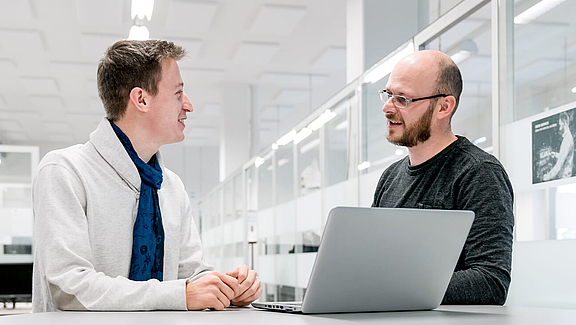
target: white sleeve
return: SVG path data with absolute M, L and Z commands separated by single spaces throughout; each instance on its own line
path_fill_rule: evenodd
M 49 293 L 56 308 L 63 310 L 182 310 L 186 310 L 186 300 L 185 279 L 161 282 L 157 280 L 141 281 L 133 281 L 121 276 L 113 278 L 95 270 L 93 265 L 86 213 L 86 195 L 81 181 L 73 171 L 62 165 L 51 163 L 41 167 L 34 182 L 33 197 L 35 224 L 35 267 L 41 272 L 40 281 Z

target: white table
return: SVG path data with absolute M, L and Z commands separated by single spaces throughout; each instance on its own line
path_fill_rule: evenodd
M 323 314 L 311 315 L 293 314 L 262 311 L 251 308 L 230 308 L 224 311 L 180 312 L 176 311 L 164 312 L 159 311 L 151 312 L 62 312 L 16 315 L 0 316 L 0 325 L 8 325 L 12 324 L 25 325 L 39 324 L 54 325 L 78 324 L 83 325 L 108 325 L 123 324 L 146 325 L 174 325 L 178 324 L 193 325 L 205 324 L 216 325 L 224 325 L 263 324 L 282 325 L 286 324 L 295 325 L 301 324 L 312 325 L 337 324 L 384 324 L 388 325 L 403 324 L 463 324 L 467 325 L 482 324 L 513 324 L 517 325 L 546 324 L 576 324 L 576 310 L 568 309 L 533 308 L 486 306 L 442 306 L 436 310 L 428 311 L 339 314 Z

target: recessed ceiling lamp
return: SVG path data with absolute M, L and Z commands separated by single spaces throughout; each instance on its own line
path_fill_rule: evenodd
M 131 19 L 135 20 L 136 16 L 138 19 L 142 20 L 146 17 L 148 21 L 150 21 L 152 17 L 153 10 L 154 4 L 154 0 L 132 0 L 131 13 Z
M 527 24 L 541 16 L 566 1 L 567 0 L 542 0 L 526 10 L 521 13 L 514 18 L 514 24 Z
M 371 165 L 372 164 L 368 161 L 366 161 L 362 162 L 362 163 L 357 166 L 359 167 L 357 167 L 359 171 L 365 170 L 366 169 L 370 167 Z
M 576 93 L 576 87 L 575 87 L 571 89 L 572 94 L 573 93 Z
M 474 55 L 478 54 L 478 48 L 476 44 L 473 40 L 464 40 L 460 45 L 460 47 L 459 51 L 452 55 L 451 54 L 451 58 L 457 66 Z
M 148 40 L 149 38 L 149 31 L 147 27 L 145 26 L 139 26 L 133 25 L 135 26 L 132 26 L 129 33 L 128 40 Z
M 151 21 L 154 4 L 154 0 L 132 0 L 131 17 L 134 23 L 130 30 L 128 38 L 130 40 L 145 40 L 149 39 L 149 32 L 148 28 L 144 25 L 145 21 Z

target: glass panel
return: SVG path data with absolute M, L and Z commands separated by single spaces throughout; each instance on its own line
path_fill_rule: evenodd
M 491 59 L 491 17 L 490 4 L 487 4 L 443 34 L 428 44 L 425 49 L 433 49 L 441 51 L 449 55 L 460 68 L 463 80 L 463 89 L 457 109 L 452 120 L 452 130 L 456 134 L 465 136 L 471 141 L 490 152 L 492 148 L 492 111 L 489 107 L 492 107 Z
M 576 238 L 576 218 L 573 212 L 573 203 L 576 198 L 576 167 L 574 145 L 576 132 L 576 25 L 573 14 L 576 10 L 576 0 L 557 1 L 544 11 L 538 10 L 535 1 L 514 1 L 514 104 L 512 108 L 504 107 L 503 110 L 507 118 L 501 128 L 501 145 L 504 163 L 508 170 L 515 190 L 516 202 L 516 240 L 572 239 Z
M 235 205 L 234 190 L 234 185 L 233 180 L 229 180 L 224 183 L 224 217 L 223 222 L 225 223 L 229 222 L 235 218 L 235 210 L 234 203 Z
M 272 207 L 274 203 L 273 198 L 273 169 L 272 160 L 269 156 L 262 165 L 258 169 L 258 210 L 263 210 Z
M 325 167 L 324 165 L 325 175 L 324 186 L 327 187 L 348 180 L 348 132 L 349 124 L 348 113 L 350 105 L 350 99 L 347 99 L 331 110 L 337 115 L 324 126 L 325 136 Z
M 319 132 L 313 132 L 313 133 L 297 145 L 298 151 L 298 167 L 300 184 L 299 182 L 299 190 L 300 196 L 319 190 L 321 185 L 321 173 L 319 164 L 320 158 L 320 141 Z
M 0 150 L 0 263 L 8 263 L 31 262 L 32 258 L 33 219 L 31 194 L 32 170 L 32 153 L 8 152 Z
M 279 205 L 294 199 L 294 183 L 293 151 L 293 146 L 292 142 L 289 144 L 281 147 L 276 150 L 276 188 L 277 198 L 276 204 Z
M 236 219 L 241 218 L 243 217 L 244 205 L 244 194 L 242 180 L 242 174 L 240 173 L 234 177 L 234 203 L 235 217 Z

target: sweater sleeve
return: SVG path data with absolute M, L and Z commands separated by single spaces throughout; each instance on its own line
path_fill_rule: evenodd
M 447 304 L 490 304 L 503 305 L 506 300 L 510 280 L 513 231 L 514 220 L 513 211 L 513 191 L 507 175 L 501 165 L 490 162 L 484 162 L 465 172 L 464 176 L 455 185 L 454 191 L 457 195 L 458 209 L 475 211 L 475 218 L 456 269 L 452 277 L 442 303 Z
M 176 310 L 186 310 L 185 279 L 161 282 L 157 280 L 136 282 L 121 276 L 111 277 L 96 271 L 92 262 L 92 254 L 89 236 L 88 221 L 86 215 L 86 195 L 80 178 L 66 166 L 55 163 L 50 163 L 41 167 L 36 177 L 33 190 L 33 200 L 35 223 L 36 257 L 35 268 L 38 268 L 41 275 L 40 281 L 44 282 L 47 290 L 45 299 L 52 299 L 55 308 L 62 310 L 155 310 L 159 309 Z

